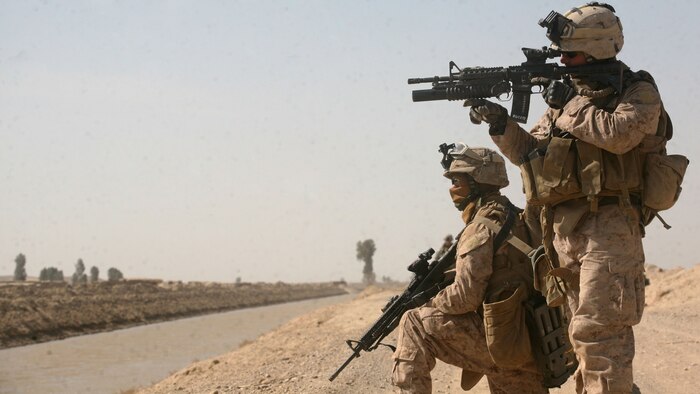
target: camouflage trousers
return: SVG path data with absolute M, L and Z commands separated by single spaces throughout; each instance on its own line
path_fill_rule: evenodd
M 586 215 L 570 235 L 555 234 L 554 246 L 559 256 L 560 264 L 577 273 L 580 279 L 578 285 L 574 284 L 567 293 L 569 311 L 571 319 L 569 334 L 579 362 L 579 368 L 576 372 L 577 393 L 595 394 L 600 393 L 631 393 L 633 385 L 632 362 L 636 352 L 632 327 L 640 322 L 644 306 L 644 255 L 637 217 L 630 223 L 620 207 L 616 205 L 607 205 L 599 208 L 598 213 Z
M 526 365 L 521 369 L 511 370 L 498 368 L 492 360 L 487 347 L 482 319 L 478 314 L 473 312 L 461 315 L 447 315 L 432 307 L 426 306 L 410 310 L 403 316 L 399 325 L 397 349 L 393 356 L 394 364 L 392 375 L 392 384 L 401 388 L 401 393 L 431 393 L 432 387 L 430 373 L 435 366 L 436 359 L 474 373 L 486 375 L 492 393 L 510 394 L 547 393 L 542 383 L 542 377 L 536 368 L 534 362 Z

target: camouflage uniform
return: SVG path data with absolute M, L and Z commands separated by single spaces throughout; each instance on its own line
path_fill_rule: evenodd
M 561 265 L 580 275 L 580 283 L 571 287 L 567 295 L 572 318 L 569 331 L 580 364 L 576 376 L 578 393 L 630 393 L 633 385 L 632 362 L 634 355 L 634 339 L 632 329 L 641 319 L 644 303 L 644 257 L 638 207 L 632 212 L 626 211 L 613 199 L 601 204 L 596 212 L 591 212 L 589 203 L 584 198 L 561 203 L 553 207 L 554 237 L 553 245 L 559 256 Z M 580 140 L 616 154 L 626 153 L 640 145 L 645 137 L 656 133 L 661 104 L 659 94 L 650 83 L 642 81 L 633 84 L 625 90 L 612 111 L 599 108 L 588 97 L 574 96 L 561 111 L 549 109 L 528 134 L 512 120 L 508 119 L 504 135 L 493 135 L 492 138 L 503 154 L 512 162 L 519 166 L 523 156 L 530 152 L 548 138 L 554 125 L 563 132 L 568 132 Z
M 467 226 L 459 240 L 457 250 L 455 281 L 439 293 L 425 306 L 408 311 L 400 321 L 397 349 L 393 357 L 395 362 L 391 382 L 401 388 L 401 393 L 431 393 L 430 371 L 434 368 L 436 358 L 463 369 L 466 376 L 471 377 L 474 385 L 482 375 L 486 375 L 492 393 L 548 393 L 542 383 L 543 379 L 536 367 L 533 360 L 516 369 L 501 368 L 494 363 L 487 348 L 484 325 L 480 312 L 493 270 L 495 234 L 481 224 L 471 223 L 471 216 L 467 220 Z M 496 193 L 487 198 L 474 214 L 486 216 L 502 225 L 505 215 L 503 208 L 508 199 Z M 512 246 L 504 244 L 496 254 L 505 254 Z

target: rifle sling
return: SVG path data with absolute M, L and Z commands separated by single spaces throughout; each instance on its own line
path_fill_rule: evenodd
M 498 250 L 504 241 L 509 243 L 517 249 L 528 256 L 534 249 L 522 240 L 510 233 L 510 232 L 515 220 L 515 215 L 512 209 L 508 209 L 507 219 L 502 227 L 495 222 L 482 216 L 475 216 L 472 221 L 483 225 L 496 234 L 494 241 L 494 251 Z

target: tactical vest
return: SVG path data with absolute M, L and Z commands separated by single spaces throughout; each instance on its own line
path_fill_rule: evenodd
M 548 306 L 546 300 L 536 289 L 529 249 L 532 242 L 529 229 L 520 210 L 514 206 L 504 197 L 499 197 L 478 210 L 472 222 L 482 224 L 496 234 L 494 242 L 493 270 L 486 288 L 482 310 L 487 346 L 493 360 L 500 368 L 517 368 L 533 359 L 543 375 L 546 387 L 557 387 L 564 383 L 573 372 L 577 365 L 567 332 L 568 323 L 562 306 L 552 308 Z M 464 379 L 468 374 L 463 374 L 462 386 L 466 389 L 479 379 Z
M 656 212 L 670 208 L 678 198 L 681 182 L 689 160 L 682 155 L 666 155 L 666 143 L 672 136 L 673 130 L 670 118 L 661 103 L 661 108 L 656 134 L 645 136 L 639 145 L 625 154 L 615 154 L 580 140 L 554 126 L 557 117 L 561 114 L 561 109 L 554 115 L 549 136 L 540 147 L 529 153 L 520 166 L 524 190 L 528 204 L 553 206 L 566 201 L 585 198 L 591 203 L 591 211 L 596 211 L 600 199 L 607 196 L 622 198 L 622 203 L 646 207 L 651 218 L 645 220 L 646 225 Z M 656 85 L 650 74 L 644 71 L 632 72 L 628 70 L 624 76 L 622 90 L 619 95 L 601 99 L 591 99 L 595 106 L 611 113 L 615 111 L 624 90 L 635 83 L 646 82 Z
M 533 284 L 533 273 L 529 258 L 510 244 L 504 243 L 505 239 L 493 242 L 498 249 L 494 253 L 492 264 L 493 270 L 486 289 L 484 301 L 488 303 L 502 301 L 514 292 L 522 284 L 526 285 L 523 290 L 525 298 L 529 298 L 535 291 Z M 508 207 L 503 203 L 508 201 L 503 196 L 501 201 L 491 203 L 477 211 L 475 217 L 482 217 L 501 224 L 507 232 L 510 226 L 510 233 L 529 243 L 529 236 L 524 222 L 520 216 L 519 210 L 513 213 L 512 224 L 508 224 Z M 510 205 L 512 210 L 518 210 L 515 206 Z
M 493 243 L 494 251 L 492 262 L 492 272 L 486 287 L 483 303 L 480 312 L 483 318 L 488 349 L 495 364 L 504 368 L 516 368 L 532 360 L 533 356 L 528 330 L 525 320 L 524 303 L 535 294 L 533 283 L 532 267 L 527 257 L 505 241 L 508 233 L 517 233 L 521 236 L 527 236 L 523 222 L 519 217 L 519 211 L 503 195 L 492 199 L 479 208 L 471 222 L 485 225 L 495 235 Z

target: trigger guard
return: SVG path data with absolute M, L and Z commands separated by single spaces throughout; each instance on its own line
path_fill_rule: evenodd
M 512 97 L 512 90 L 510 84 L 507 82 L 503 81 L 496 84 L 491 88 L 491 96 L 496 98 L 500 101 L 509 101 Z
M 506 92 L 501 94 L 496 97 L 498 101 L 502 102 L 506 102 L 511 100 L 513 95 L 512 96 L 512 92 Z

